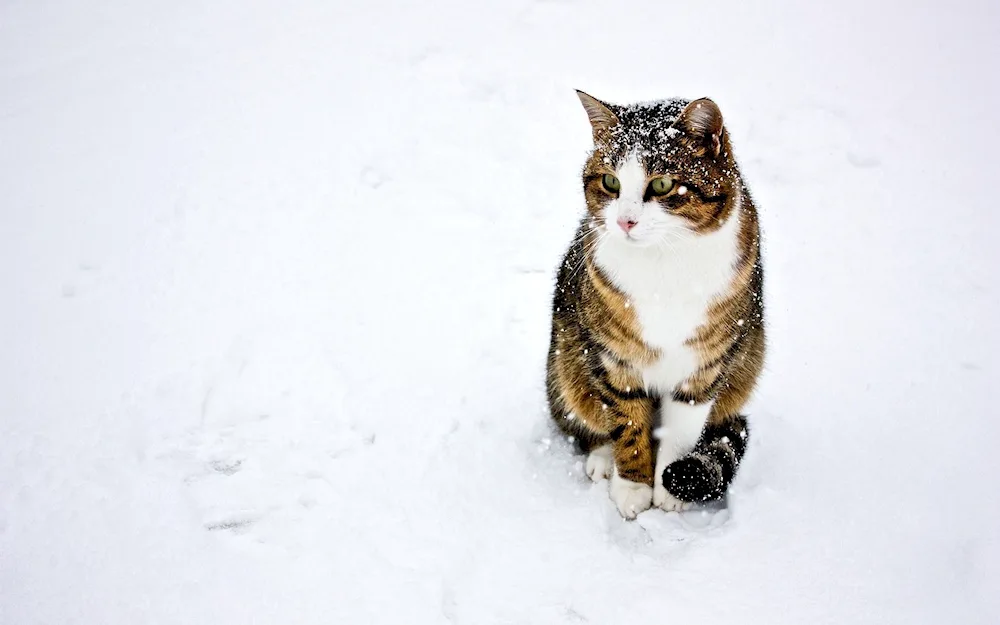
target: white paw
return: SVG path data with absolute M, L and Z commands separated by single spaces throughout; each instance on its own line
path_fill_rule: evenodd
M 653 490 L 653 505 L 666 511 L 676 511 L 678 512 L 690 509 L 694 505 L 690 502 L 684 502 L 676 498 L 667 491 L 661 484 L 657 484 Z
M 620 477 L 616 470 L 612 475 L 609 490 L 610 497 L 617 507 L 621 515 L 627 519 L 634 519 L 637 515 L 650 507 L 653 491 L 652 487 L 646 484 L 631 481 Z
M 586 473 L 595 482 L 610 476 L 614 465 L 612 446 L 609 444 L 593 449 L 587 457 L 586 466 Z

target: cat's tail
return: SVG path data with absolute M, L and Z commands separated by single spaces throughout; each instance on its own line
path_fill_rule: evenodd
M 745 452 L 749 437 L 746 416 L 737 415 L 724 423 L 707 425 L 698 443 L 692 452 L 666 467 L 663 474 L 663 484 L 667 491 L 679 500 L 687 502 L 706 502 L 721 499 L 727 492 Z

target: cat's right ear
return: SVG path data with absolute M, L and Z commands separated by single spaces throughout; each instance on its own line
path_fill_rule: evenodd
M 678 117 L 673 126 L 684 130 L 689 138 L 689 142 L 699 156 L 710 155 L 717 158 L 721 150 L 723 129 L 723 118 L 718 106 L 711 100 L 707 98 L 701 98 L 688 104 Z
M 580 90 L 575 90 L 582 104 L 588 115 L 593 131 L 595 139 L 600 134 L 619 123 L 618 118 L 608 105 Z

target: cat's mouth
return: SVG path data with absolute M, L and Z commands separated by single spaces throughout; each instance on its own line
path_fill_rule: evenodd
M 684 236 L 680 233 L 665 232 L 659 229 L 653 229 L 640 232 L 616 232 L 613 237 L 622 247 L 630 249 L 643 249 L 656 248 L 665 246 L 669 247 L 673 241 L 679 240 Z
M 622 232 L 619 232 L 615 238 L 622 242 L 623 245 L 630 247 L 642 248 L 647 247 L 655 243 L 655 237 L 651 237 L 648 233 Z

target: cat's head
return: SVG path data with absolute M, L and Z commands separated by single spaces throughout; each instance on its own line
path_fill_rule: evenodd
M 589 117 L 593 129 L 594 148 L 584 168 L 583 181 L 588 210 L 596 227 L 605 230 L 608 239 L 638 246 L 658 245 L 683 236 L 713 232 L 726 222 L 734 203 L 732 199 L 742 188 L 719 107 L 709 99 L 689 100 L 674 99 L 623 106 L 606 103 L 578 90 L 579 97 Z

